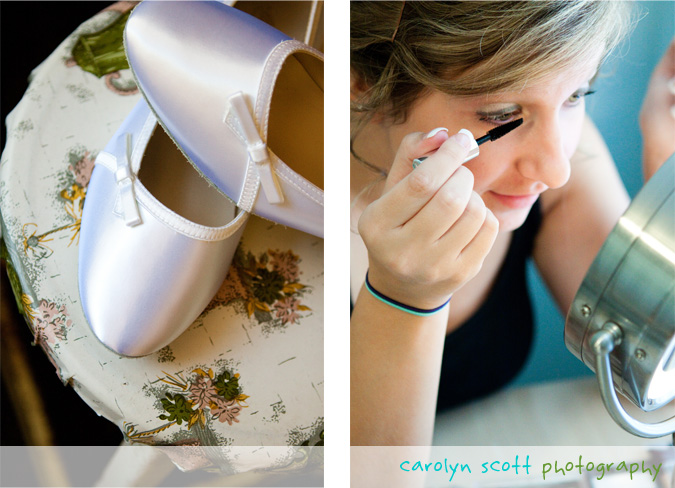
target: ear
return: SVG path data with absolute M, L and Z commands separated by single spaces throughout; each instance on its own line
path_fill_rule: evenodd
M 353 69 L 350 69 L 350 102 L 356 102 L 363 97 L 365 93 L 368 88 L 365 82 L 362 77 L 357 74 Z
M 363 78 L 352 70 L 350 70 L 350 102 L 357 104 L 365 96 L 369 87 Z M 384 118 L 380 113 L 376 112 L 369 116 L 369 122 L 379 123 L 385 120 Z

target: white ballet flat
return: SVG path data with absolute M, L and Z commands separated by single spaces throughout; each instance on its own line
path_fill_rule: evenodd
M 78 277 L 82 307 L 92 331 L 104 345 L 119 354 L 127 356 L 147 355 L 167 345 L 182 333 L 203 311 L 225 278 L 248 217 L 197 173 L 158 124 L 147 104 L 142 100 L 134 109 L 105 148 L 97 157 L 85 200 L 81 228 Z
M 138 5 L 128 20 L 125 31 L 125 47 L 128 59 L 142 93 L 162 125 L 196 168 L 241 209 L 282 224 L 322 237 L 323 233 L 323 57 L 320 52 L 286 35 L 244 12 L 217 2 L 158 2 L 147 1 Z

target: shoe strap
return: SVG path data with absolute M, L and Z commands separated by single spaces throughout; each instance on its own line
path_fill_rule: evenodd
M 135 192 L 135 176 L 131 166 L 132 156 L 132 134 L 126 133 L 126 149 L 124 157 L 116 157 L 110 153 L 104 152 L 99 153 L 96 159 L 96 164 L 100 164 L 104 166 L 114 173 L 116 181 L 118 192 L 113 209 L 113 213 L 124 220 L 126 225 L 132 227 L 142 223 Z
M 275 204 L 284 203 L 284 196 L 277 177 L 272 166 L 267 146 L 261 137 L 250 109 L 247 104 L 243 92 L 237 92 L 229 97 L 229 110 L 225 115 L 224 120 L 243 141 L 246 145 L 248 154 L 248 162 L 244 188 L 236 205 L 247 212 L 251 211 L 257 197 L 258 190 L 261 186 L 268 203 Z

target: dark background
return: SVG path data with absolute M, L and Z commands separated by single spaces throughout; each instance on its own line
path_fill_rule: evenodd
M 4 149 L 6 135 L 5 118 L 21 99 L 28 86 L 28 77 L 31 71 L 54 51 L 62 41 L 82 23 L 112 3 L 103 1 L 73 2 L 1 1 L 0 6 L 0 91 L 1 95 L 0 116 L 3 124 L 0 145 Z M 53 367 L 40 347 L 31 346 L 33 338 L 27 325 L 16 308 L 7 276 L 3 265 L 0 281 L 2 306 L 0 342 L 11 333 L 18 336 L 20 346 L 27 358 L 27 365 L 38 384 L 39 391 L 46 408 L 54 445 L 117 445 L 124 439 L 119 429 L 112 423 L 94 413 L 71 388 L 62 384 Z M 6 379 L 4 374 L 0 399 L 0 445 L 27 445 L 26 439 L 6 388 Z M 20 406 L 24 416 L 30 418 L 31 405 Z M 6 354 L 2 354 L 0 358 L 4 364 Z

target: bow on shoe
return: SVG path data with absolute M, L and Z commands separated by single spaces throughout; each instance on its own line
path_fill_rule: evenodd
M 255 165 L 260 185 L 269 203 L 279 204 L 284 202 L 284 196 L 271 164 L 266 144 L 261 138 L 252 115 L 242 92 L 238 92 L 229 97 L 230 111 L 233 117 L 237 119 L 240 131 L 231 125 L 226 113 L 225 120 L 245 142 L 249 158 L 249 172 L 251 160 Z M 250 174 L 247 174 L 244 191 L 237 205 L 245 211 L 250 211 L 255 201 L 256 189 L 252 192 L 248 191 Z
M 134 182 L 135 178 L 131 170 L 131 155 L 132 151 L 131 134 L 127 134 L 126 141 L 126 152 L 124 158 L 116 158 L 116 167 L 115 174 L 118 190 L 118 197 L 115 206 L 114 212 L 125 220 L 126 225 L 132 227 L 142 223 L 136 199 L 134 188 Z

